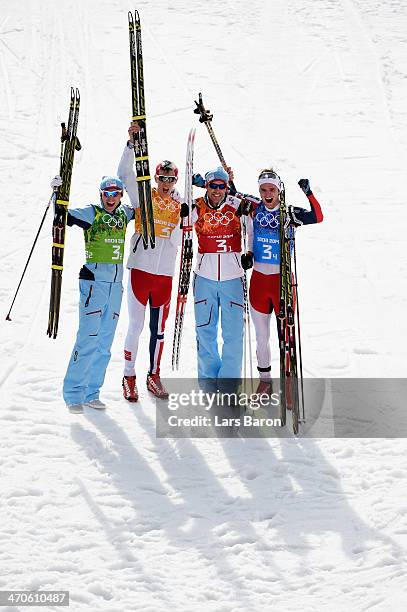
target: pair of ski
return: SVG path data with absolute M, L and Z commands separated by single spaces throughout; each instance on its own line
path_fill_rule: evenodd
M 140 15 L 136 9 L 134 16 L 130 11 L 128 15 L 129 38 L 130 48 L 131 83 L 132 103 L 132 121 L 138 123 L 140 131 L 134 135 L 133 142 L 135 158 L 136 179 L 138 186 L 142 242 L 145 249 L 155 247 L 155 236 L 151 184 L 147 138 L 143 62 Z
M 277 317 L 280 358 L 280 414 L 282 425 L 286 425 L 286 415 L 287 409 L 291 411 L 294 435 L 298 433 L 300 421 L 305 421 L 301 345 L 299 341 L 300 369 L 300 382 L 298 375 L 296 328 L 295 313 L 295 304 L 297 297 L 297 278 L 296 267 L 292 270 L 292 257 L 295 252 L 295 230 L 289 223 L 285 198 L 285 189 L 283 184 L 280 197 L 280 294 L 279 311 Z M 300 414 L 299 381 L 301 385 L 302 409 L 302 420 Z M 298 302 L 297 303 L 298 336 L 300 332 Z
M 193 158 L 194 148 L 195 130 L 193 127 L 189 133 L 187 147 L 186 159 L 185 182 L 184 201 L 188 206 L 188 216 L 182 218 L 182 239 L 178 287 L 174 330 L 172 360 L 172 370 L 178 370 L 183 325 L 191 274 L 193 255 L 192 228 L 191 217 L 193 202 L 193 190 L 192 186 L 193 172 Z
M 71 88 L 71 93 L 67 128 L 65 123 L 61 123 L 61 144 L 59 173 L 62 179 L 62 183 L 59 187 L 55 187 L 46 207 L 22 274 L 9 310 L 5 320 L 11 321 L 10 315 L 19 291 L 50 206 L 53 206 L 54 213 L 52 229 L 52 251 L 51 286 L 47 335 L 55 339 L 58 329 L 61 293 L 63 264 L 64 256 L 66 223 L 73 164 L 75 151 L 82 149 L 77 134 L 77 128 L 79 116 L 80 100 L 80 94 L 78 89 Z
M 78 89 L 71 88 L 71 94 L 67 127 L 62 123 L 60 166 L 61 186 L 56 189 L 53 197 L 54 209 L 54 215 L 52 229 L 52 241 L 51 287 L 47 335 L 55 339 L 58 331 L 61 294 L 63 263 L 64 259 L 66 224 L 69 202 L 73 164 L 75 151 L 79 151 L 81 147 L 77 134 L 80 104 L 80 94 Z

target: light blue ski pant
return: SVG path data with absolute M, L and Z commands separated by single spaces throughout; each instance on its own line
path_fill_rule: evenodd
M 220 378 L 240 379 L 242 366 L 244 322 L 244 299 L 242 279 L 240 278 L 223 281 L 215 281 L 195 274 L 194 279 L 194 301 L 198 364 L 198 377 L 215 379 Z M 219 309 L 221 313 L 221 329 L 223 344 L 220 357 L 218 345 L 218 333 Z
M 123 289 L 121 282 L 116 283 L 85 280 L 81 279 L 79 283 L 80 291 L 79 316 L 79 327 L 77 336 L 63 384 L 63 397 L 67 404 L 83 403 L 99 397 L 99 392 L 104 380 L 106 371 L 111 355 L 110 349 L 114 338 L 120 311 Z

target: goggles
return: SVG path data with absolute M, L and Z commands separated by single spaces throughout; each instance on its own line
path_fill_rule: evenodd
M 164 182 L 172 183 L 176 181 L 177 179 L 177 177 L 176 176 L 158 175 L 157 177 L 160 182 Z
M 227 187 L 226 183 L 218 183 L 210 182 L 208 185 L 208 187 L 214 190 L 218 189 L 221 190 L 225 190 Z
M 264 184 L 272 184 L 277 187 L 277 188 L 280 192 L 282 186 L 280 177 L 275 173 L 273 172 L 264 172 L 259 175 L 258 182 L 259 186 L 263 185 Z
M 102 194 L 107 198 L 112 197 L 117 197 L 119 194 L 122 195 L 122 191 L 120 190 L 102 190 Z

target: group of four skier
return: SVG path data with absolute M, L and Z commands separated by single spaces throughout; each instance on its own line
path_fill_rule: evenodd
M 280 268 L 280 217 L 279 208 L 282 180 L 272 168 L 260 172 L 258 182 L 260 198 L 251 197 L 253 208 L 242 217 L 242 196 L 231 188 L 233 173 L 218 167 L 206 173 L 204 178 L 194 175 L 194 184 L 205 189 L 205 194 L 194 201 L 193 208 L 190 212 L 175 187 L 178 179 L 178 169 L 173 162 L 166 160 L 157 165 L 154 178 L 157 186 L 152 189 L 154 225 L 156 244 L 154 249 L 144 249 L 141 239 L 140 215 L 137 180 L 134 171 L 133 136 L 140 129 L 136 121 L 128 129 L 129 138 L 123 152 L 116 176 L 103 177 L 100 186 L 100 203 L 81 208 L 69 208 L 67 224 L 79 226 L 84 230 L 86 261 L 80 272 L 79 328 L 63 385 L 64 399 L 71 413 L 82 413 L 85 405 L 102 411 L 106 406 L 98 397 L 103 384 L 121 306 L 125 235 L 128 223 L 134 219 L 135 231 L 131 239 L 127 267 L 129 271 L 127 292 L 129 323 L 124 349 L 123 395 L 127 401 L 137 402 L 136 366 L 139 338 L 143 328 L 147 302 L 150 310 L 149 368 L 147 378 L 147 389 L 160 399 L 169 395 L 160 380 L 160 364 L 163 350 L 165 325 L 168 317 L 177 250 L 182 238 L 181 219 L 189 214 L 198 239 L 198 253 L 193 281 L 193 289 L 199 380 L 240 379 L 242 366 L 244 323 L 245 270 L 253 267 L 249 295 L 251 314 L 256 333 L 258 371 L 263 390 L 267 390 L 271 376 L 269 339 L 271 313 L 279 310 Z M 298 182 L 310 202 L 311 210 L 289 207 L 290 221 L 293 226 L 320 222 L 323 218 L 320 206 L 312 193 L 307 178 Z M 247 252 L 242 254 L 242 218 L 247 230 L 248 244 Z M 131 208 L 121 203 L 124 188 L 129 196 Z M 221 354 L 218 347 L 219 317 L 223 342 Z M 51 181 L 54 188 L 61 184 L 60 176 Z

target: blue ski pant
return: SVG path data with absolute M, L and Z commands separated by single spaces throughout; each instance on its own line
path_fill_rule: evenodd
M 119 316 L 123 291 L 122 282 L 115 283 L 85 280 L 81 279 L 79 283 L 80 292 L 79 315 L 79 327 L 75 343 L 63 384 L 63 397 L 67 404 L 83 403 L 99 397 L 100 388 L 103 384 L 107 367 L 110 360 L 111 350 Z
M 224 281 L 215 281 L 196 275 L 194 275 L 194 303 L 197 345 L 198 369 L 198 377 L 215 379 L 220 378 L 240 378 L 242 366 L 244 322 L 244 296 L 242 279 L 238 278 Z M 218 344 L 218 334 L 219 312 L 220 314 L 221 331 L 223 343 L 220 356 Z

